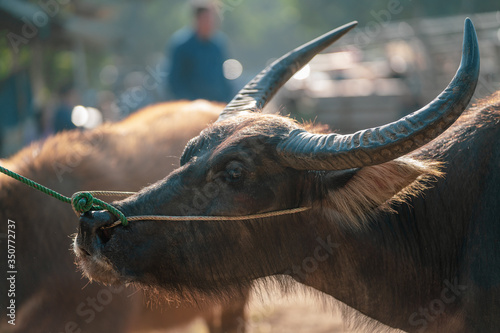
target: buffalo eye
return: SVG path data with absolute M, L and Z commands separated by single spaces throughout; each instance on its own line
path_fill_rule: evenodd
M 225 178 L 226 182 L 231 183 L 237 183 L 243 180 L 244 172 L 243 166 L 238 162 L 232 162 L 227 165 L 225 174 Z

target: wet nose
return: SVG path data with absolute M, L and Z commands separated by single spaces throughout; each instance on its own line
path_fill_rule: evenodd
M 87 212 L 80 217 L 79 232 L 79 239 L 78 246 L 88 254 L 92 253 L 95 246 L 104 245 L 110 238 L 112 229 L 101 229 L 103 227 L 111 224 L 118 219 L 114 215 L 107 211 L 94 211 L 90 212 Z

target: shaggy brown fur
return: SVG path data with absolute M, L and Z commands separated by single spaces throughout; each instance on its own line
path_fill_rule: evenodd
M 363 168 L 342 188 L 330 191 L 328 196 L 324 203 L 324 208 L 328 207 L 336 212 L 336 220 L 344 224 L 344 228 L 353 229 L 365 227 L 368 219 L 381 210 L 390 211 L 392 205 L 404 203 L 408 199 L 419 195 L 428 188 L 430 183 L 443 175 L 439 170 L 439 162 L 420 161 L 404 157 L 382 164 Z

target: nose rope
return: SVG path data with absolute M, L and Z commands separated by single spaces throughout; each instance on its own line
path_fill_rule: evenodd
M 94 195 L 115 196 L 130 196 L 136 192 L 107 191 L 86 191 L 84 192 L 77 192 L 72 196 L 71 201 L 72 207 L 76 215 L 78 216 L 86 212 L 93 210 L 107 210 L 115 216 L 119 218 L 119 222 L 124 226 L 128 225 L 128 220 L 124 214 L 113 206 L 109 204 L 104 201 L 94 197 Z
M 237 221 L 255 219 L 299 213 L 311 208 L 309 207 L 303 207 L 242 216 L 161 216 L 155 215 L 133 216 L 127 218 L 121 211 L 104 201 L 93 196 L 130 196 L 137 192 L 111 191 L 83 191 L 74 193 L 71 198 L 63 195 L 53 190 L 34 181 L 5 168 L 0 165 L 0 172 L 50 196 L 63 202 L 71 204 L 73 210 L 77 216 L 93 210 L 107 210 L 119 219 L 109 226 L 105 227 L 107 229 L 115 227 L 121 224 L 126 227 L 129 221 L 148 220 L 159 221 Z
M 76 192 L 71 198 L 63 195 L 30 179 L 16 173 L 1 166 L 0 167 L 0 172 L 29 186 L 65 203 L 71 204 L 73 210 L 77 216 L 91 210 L 107 210 L 119 218 L 119 219 L 125 227 L 128 223 L 127 219 L 124 214 L 111 205 L 97 198 L 94 198 L 93 195 L 105 195 L 128 196 L 136 192 L 97 191 L 81 192 Z
M 239 216 L 173 216 L 153 215 L 135 216 L 127 217 L 128 221 L 150 220 L 151 221 L 239 221 L 263 218 L 299 213 L 310 209 L 310 207 L 301 207 L 297 208 L 282 210 L 256 214 Z M 118 220 L 110 225 L 102 228 L 107 229 L 112 228 L 122 224 L 122 220 Z

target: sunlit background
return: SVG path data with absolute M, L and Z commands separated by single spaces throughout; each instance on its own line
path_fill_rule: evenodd
M 500 88 L 500 3 L 496 0 L 467 0 L 447 1 L 425 0 L 307 0 L 219 0 L 218 6 L 221 31 L 226 35 L 229 43 L 229 56 L 223 65 L 224 76 L 229 80 L 235 93 L 266 65 L 290 50 L 334 28 L 354 20 L 360 24 L 340 41 L 316 57 L 290 80 L 267 108 L 265 112 L 280 112 L 302 120 L 317 120 L 340 132 L 348 132 L 389 122 L 418 109 L 433 99 L 449 82 L 459 65 L 463 34 L 463 20 L 470 15 L 478 34 L 481 57 L 481 74 L 475 98 L 485 97 Z M 94 128 L 105 122 L 117 121 L 147 105 L 173 99 L 166 82 L 169 59 L 165 51 L 172 34 L 182 27 L 191 24 L 189 0 L 51 0 L 44 1 L 0 0 L 0 158 L 8 157 L 34 140 L 43 140 L 57 131 L 55 115 L 60 107 L 70 107 L 70 123 L 83 131 Z M 316 302 L 302 298 L 263 300 L 253 296 L 247 326 L 249 332 L 287 332 L 295 332 L 299 325 L 303 332 L 343 332 L 345 326 L 339 316 L 333 318 Z M 200 320 L 191 326 L 188 332 L 207 332 Z
M 289 50 L 333 28 L 353 20 L 359 20 L 359 26 L 324 54 L 318 56 L 286 85 L 272 106 L 300 119 L 317 119 L 341 131 L 347 131 L 388 121 L 417 108 L 431 100 L 450 80 L 459 62 L 464 17 L 471 16 L 478 32 L 481 50 L 481 80 L 476 96 L 485 96 L 499 87 L 500 49 L 500 15 L 498 2 L 489 0 L 452 2 L 396 0 L 359 1 L 237 0 L 218 1 L 220 27 L 229 39 L 229 59 L 224 64 L 224 74 L 231 82 L 235 92 L 267 64 Z M 45 137 L 54 132 L 54 113 L 61 102 L 75 106 L 71 120 L 77 127 L 92 128 L 106 121 L 116 121 L 146 105 L 171 99 L 165 80 L 168 60 L 165 49 L 170 36 L 178 29 L 191 23 L 188 2 L 179 0 L 124 1 L 120 0 L 70 0 L 38 1 L 7 0 L 0 2 L 0 94 L 2 120 L 0 128 L 0 157 L 8 156 L 32 140 Z

